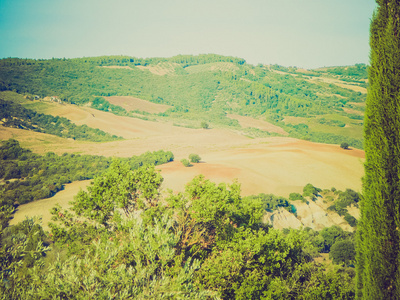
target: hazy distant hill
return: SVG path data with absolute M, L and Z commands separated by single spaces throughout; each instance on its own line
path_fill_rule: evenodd
M 0 89 L 44 97 L 49 96 L 56 96 L 63 101 L 79 105 L 89 105 L 97 109 L 110 111 L 116 114 L 143 118 L 173 120 L 177 125 L 189 127 L 200 127 L 202 122 L 206 122 L 212 127 L 229 127 L 240 130 L 250 136 L 277 135 L 279 131 L 269 131 L 253 125 L 244 126 L 235 115 L 246 116 L 269 122 L 280 127 L 291 136 L 319 142 L 332 143 L 348 142 L 353 147 L 362 148 L 362 135 L 363 115 L 367 83 L 367 66 L 362 64 L 354 66 L 324 68 L 309 70 L 273 65 L 261 65 L 254 66 L 246 63 L 243 59 L 210 54 L 195 56 L 181 55 L 169 58 L 159 58 L 141 59 L 123 56 L 108 56 L 88 58 L 68 59 L 36 60 L 12 58 L 0 60 Z M 132 111 L 121 107 L 119 103 L 110 103 L 103 96 L 132 96 L 155 103 L 171 106 L 165 112 L 151 113 L 138 110 Z

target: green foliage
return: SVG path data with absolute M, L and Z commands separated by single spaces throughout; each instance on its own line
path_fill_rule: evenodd
M 186 167 L 191 167 L 192 165 L 188 159 L 181 159 L 181 163 Z
M 207 122 L 203 121 L 202 121 L 200 125 L 202 127 L 200 128 L 207 129 L 209 128 L 209 124 Z
M 342 240 L 334 243 L 331 248 L 330 251 L 329 255 L 332 260 L 335 264 L 343 264 L 347 265 L 351 264 L 355 262 L 355 242 L 352 240 Z
M 235 183 L 227 187 L 225 184 L 217 185 L 206 179 L 201 174 L 192 180 L 186 187 L 186 193 L 191 202 L 191 209 L 193 210 L 192 214 L 198 223 L 201 223 L 207 230 L 208 234 L 212 235 L 213 232 L 222 234 L 226 234 L 223 229 L 229 220 L 229 213 L 231 210 L 232 206 L 240 201 L 240 188 L 239 184 Z
M 338 241 L 347 239 L 348 238 L 353 238 L 353 234 L 345 231 L 340 227 L 335 225 L 330 227 L 325 227 L 320 233 L 320 234 L 324 239 L 324 248 L 323 252 L 330 252 L 331 247 Z
M 322 190 L 313 186 L 313 185 L 309 183 L 305 187 L 304 185 L 303 192 L 303 197 L 310 197 L 311 200 L 315 201 L 317 196 L 319 196 L 319 192 L 323 191 Z
M 398 250 L 400 246 L 400 224 L 399 211 L 400 179 L 399 175 L 400 157 L 400 145 L 399 134 L 400 122 L 399 107 L 400 83 L 399 78 L 400 66 L 399 21 L 400 9 L 399 2 L 394 0 L 387 1 L 377 1 L 377 7 L 372 18 L 370 30 L 370 41 L 371 51 L 370 55 L 369 82 L 370 86 L 367 97 L 364 128 L 365 142 L 365 175 L 363 179 L 363 199 L 361 203 L 361 218 L 359 222 L 357 254 L 357 295 L 359 299 L 400 299 L 400 254 Z
M 289 200 L 294 200 L 292 201 L 299 200 L 306 201 L 302 194 L 298 193 L 290 193 L 289 196 Z
M 190 154 L 189 157 L 190 162 L 193 163 L 199 163 L 201 159 L 199 155 L 197 154 Z
M 285 198 L 280 196 L 276 196 L 272 194 L 266 194 L 262 193 L 258 195 L 249 196 L 242 198 L 247 200 L 248 201 L 261 201 L 263 209 L 271 212 L 281 207 L 285 208 L 291 211 L 291 205 L 289 201 Z
M 45 235 L 38 219 L 28 219 L 27 219 L 13 227 L 0 230 L 0 294 L 3 299 L 20 299 L 19 295 L 20 289 L 27 289 L 27 283 L 34 275 L 31 271 L 34 267 L 43 265 L 43 258 L 49 249 L 45 246 Z
M 357 219 L 348 213 L 345 213 L 344 218 L 349 224 L 350 226 L 355 227 L 356 227 L 358 223 Z
M 257 231 L 247 230 L 240 228 L 230 241 L 220 244 L 203 264 L 196 277 L 203 288 L 219 291 L 223 299 L 259 299 L 268 294 L 269 286 L 272 280 L 277 277 L 284 279 L 288 277 L 294 271 L 297 264 L 306 261 L 301 249 L 302 243 L 296 234 L 283 235 L 280 231 L 271 229 L 267 233 L 262 230 Z
M 324 118 L 320 118 L 319 120 L 318 118 L 318 122 L 321 124 L 323 124 L 333 126 L 344 127 L 346 124 L 344 122 L 337 120 L 329 120 Z
M 311 261 L 311 256 L 325 247 L 326 241 L 333 245 L 339 241 L 352 239 L 350 235 L 337 228 L 327 229 L 320 235 L 310 229 L 279 231 L 263 225 L 261 220 L 268 203 L 284 203 L 284 199 L 270 195 L 263 195 L 241 198 L 239 184 L 215 184 L 201 176 L 196 177 L 187 185 L 184 193 L 175 194 L 171 192 L 162 200 L 159 191 L 162 179 L 153 167 L 144 166 L 132 171 L 128 163 L 114 161 L 106 173 L 97 176 L 87 192 L 79 192 L 71 211 L 56 206 L 52 211 L 54 223 L 49 224 L 51 229 L 52 251 L 43 247 L 43 230 L 29 221 L 8 229 L 1 241 L 5 241 L 0 253 L 0 262 L 8 271 L 1 273 L 0 289 L 5 298 L 19 299 L 46 298 L 89 299 L 149 299 L 153 298 L 190 299 L 352 299 L 354 295 L 353 275 L 348 269 L 332 267 L 328 269 Z M 23 253 L 33 254 L 24 268 L 23 261 L 29 257 Z M 41 258 L 46 251 L 52 259 L 45 260 Z M 338 245 L 339 257 L 347 257 Z
M 358 204 L 361 199 L 361 195 L 356 192 L 350 189 L 346 189 L 346 191 L 345 192 L 337 191 L 338 197 L 330 207 L 328 207 L 328 210 L 331 210 L 337 212 L 340 216 L 344 216 L 345 220 L 353 227 L 355 227 L 357 223 L 357 220 L 352 216 L 348 213 L 347 207 L 352 205 L 358 207 Z
M 319 266 L 312 263 L 303 263 L 285 280 L 276 277 L 271 283 L 268 290 L 265 294 L 265 299 L 316 299 L 320 300 L 331 299 L 354 299 L 354 272 L 352 269 L 339 267 L 330 268 L 326 270 L 324 266 Z
M 348 149 L 349 148 L 349 144 L 345 142 L 344 142 L 340 144 L 340 147 L 343 149 Z

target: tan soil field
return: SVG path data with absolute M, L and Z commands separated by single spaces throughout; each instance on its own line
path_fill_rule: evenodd
M 272 124 L 266 121 L 255 119 L 251 117 L 229 114 L 226 117 L 237 120 L 242 127 L 248 128 L 250 127 L 273 133 L 276 133 L 287 136 L 289 134 L 280 127 Z
M 302 188 L 309 183 L 321 188 L 328 188 L 335 187 L 342 190 L 350 188 L 361 192 L 361 177 L 363 173 L 363 167 L 362 162 L 363 152 L 356 149 L 347 151 L 342 149 L 338 146 L 318 144 L 287 138 L 272 138 L 265 139 L 266 143 L 262 142 L 244 145 L 234 149 L 227 149 L 200 154 L 203 162 L 199 164 L 193 164 L 193 167 L 186 168 L 178 161 L 165 165 L 159 166 L 165 179 L 165 186 L 182 192 L 186 183 L 196 175 L 202 174 L 216 182 L 232 182 L 235 178 L 241 183 L 243 195 L 247 195 L 263 193 L 271 193 L 287 197 L 292 192 L 302 192 Z
M 128 111 L 132 111 L 136 110 L 143 111 L 150 113 L 162 113 L 166 111 L 168 109 L 172 107 L 172 106 L 160 104 L 153 103 L 148 101 L 133 97 L 127 96 L 113 96 L 109 97 L 103 97 L 113 105 L 117 105 L 122 107 Z
M 79 125 L 84 124 L 116 135 L 123 136 L 126 140 L 105 143 L 81 142 L 70 139 L 64 139 L 46 134 L 26 131 L 19 129 L 0 127 L 0 139 L 17 138 L 23 147 L 27 147 L 38 153 L 52 151 L 60 155 L 65 152 L 122 157 L 127 157 L 161 149 L 172 151 L 176 157 L 174 162 L 157 167 L 165 179 L 163 185 L 164 189 L 170 188 L 175 191 L 183 191 L 185 184 L 201 173 L 213 181 L 232 183 L 236 178 L 241 184 L 243 195 L 270 193 L 287 197 L 292 192 L 301 192 L 305 184 L 310 183 L 320 188 L 328 188 L 335 187 L 341 190 L 348 188 L 361 192 L 361 178 L 363 174 L 363 164 L 364 152 L 358 149 L 344 150 L 337 145 L 319 144 L 286 137 L 249 138 L 238 132 L 226 129 L 191 129 L 174 126 L 170 123 L 154 122 L 119 116 L 85 107 L 69 105 L 52 104 L 46 113 L 63 116 Z M 52 201 L 63 195 L 71 200 L 73 195 L 80 189 L 74 185 L 68 185 L 64 190 L 51 199 L 38 201 L 26 205 L 38 205 L 43 201 Z M 200 154 L 202 162 L 191 167 L 184 167 L 180 162 L 181 158 L 186 158 L 192 153 Z M 20 220 L 24 211 L 34 210 L 21 205 L 14 218 Z M 36 211 L 41 212 L 42 208 L 37 206 Z

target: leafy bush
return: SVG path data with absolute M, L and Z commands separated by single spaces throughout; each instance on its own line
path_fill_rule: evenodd
M 181 163 L 186 167 L 188 167 L 192 166 L 188 159 L 181 159 Z
M 322 190 L 319 188 L 314 187 L 313 185 L 309 183 L 305 187 L 304 185 L 303 192 L 303 197 L 310 197 L 314 202 L 316 199 L 316 198 Z
M 340 144 L 340 147 L 343 149 L 349 149 L 349 144 L 346 142 L 344 142 Z
M 207 129 L 209 128 L 209 124 L 207 122 L 203 121 L 202 121 L 200 126 L 202 127 L 200 128 Z
M 329 255 L 333 262 L 333 263 L 337 264 L 341 264 L 343 263 L 347 265 L 351 263 L 355 262 L 355 243 L 351 240 L 346 239 L 344 240 L 340 240 L 335 242 L 331 247 Z
M 289 195 L 289 199 L 294 201 L 295 200 L 300 200 L 305 201 L 304 196 L 299 193 L 290 193 Z
M 352 227 L 356 227 L 358 222 L 357 219 L 348 213 L 345 213 L 344 218 L 349 224 Z
M 280 196 L 276 196 L 272 194 L 268 194 L 260 193 L 262 194 L 244 197 L 244 200 L 245 199 L 249 201 L 261 201 L 263 208 L 268 211 L 273 211 L 281 207 L 285 208 L 291 211 L 291 205 L 289 201 L 285 198 Z
M 191 163 L 199 163 L 201 159 L 199 155 L 195 154 L 190 154 L 189 157 Z

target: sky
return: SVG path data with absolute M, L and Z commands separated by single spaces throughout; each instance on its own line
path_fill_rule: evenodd
M 143 58 L 148 57 L 169 57 L 180 54 L 199 54 L 212 53 L 243 58 L 250 64 L 275 64 L 308 68 L 350 65 L 369 62 L 369 29 L 371 17 L 376 5 L 374 0 L 117 0 L 0 0 L 0 58 L 10 57 L 31 58 L 68 58 L 107 55 L 125 55 Z

